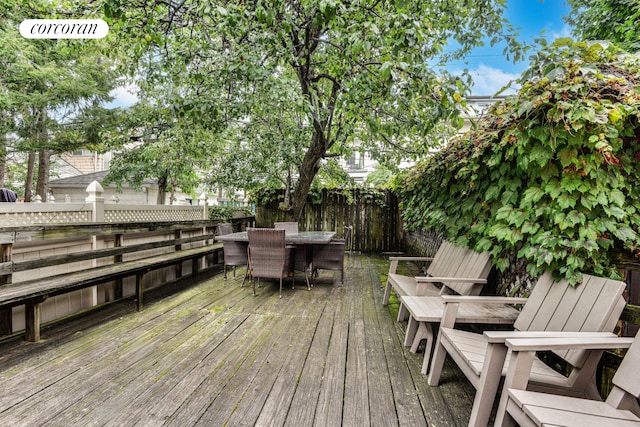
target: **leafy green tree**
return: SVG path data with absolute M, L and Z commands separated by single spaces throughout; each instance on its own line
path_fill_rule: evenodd
M 553 45 L 543 49 L 535 56 L 530 69 L 522 76 L 520 92 L 493 106 L 478 128 L 457 139 L 409 172 L 398 189 L 401 194 L 406 228 L 433 227 L 452 239 L 481 251 L 491 251 L 497 268 L 505 270 L 513 258 L 526 260 L 528 272 L 535 277 L 546 269 L 575 283 L 580 280 L 582 271 L 618 277 L 619 254 L 626 254 L 626 261 L 633 260 L 640 247 L 640 96 L 637 89 L 640 84 L 640 57 L 624 53 L 613 46 L 605 49 L 600 45 L 559 40 Z
M 0 85 L 3 89 L 0 104 L 3 122 L 9 125 L 2 131 L 13 130 L 20 138 L 17 150 L 27 153 L 29 157 L 25 197 L 28 202 L 31 196 L 32 180 L 36 170 L 35 161 L 38 157 L 36 194 L 45 197 L 50 173 L 50 159 L 53 154 L 73 150 L 96 142 L 79 136 L 91 134 L 77 131 L 89 118 L 104 117 L 99 106 L 109 98 L 109 92 L 115 87 L 116 77 L 109 61 L 95 50 L 95 45 L 101 43 L 78 43 L 71 40 L 29 40 L 22 38 L 18 31 L 18 25 L 24 19 L 55 14 L 54 4 L 47 2 L 19 1 L 11 4 L 0 2 L 0 15 L 6 19 L 0 27 L 2 61 L 5 66 L 0 73 Z
M 157 204 L 165 204 L 166 192 L 170 192 L 170 203 L 174 202 L 174 195 L 177 188 L 188 193 L 196 189 L 204 179 L 210 157 L 216 154 L 214 133 L 209 129 L 202 126 L 201 122 L 190 120 L 189 116 L 178 118 L 173 100 L 182 106 L 182 101 L 179 91 L 166 86 L 144 88 L 137 104 L 126 110 L 119 112 L 119 126 L 107 134 L 114 154 L 105 183 L 115 182 L 119 189 L 124 181 L 138 188 L 142 186 L 143 181 L 148 178 L 155 179 L 159 186 Z
M 608 40 L 629 51 L 634 52 L 640 50 L 640 29 L 637 25 L 640 21 L 640 3 L 636 0 L 567 0 L 573 11 L 565 18 L 574 28 L 573 32 L 579 37 L 585 40 Z
M 295 219 L 302 213 L 307 195 L 325 157 L 339 153 L 357 138 L 375 149 L 390 145 L 416 157 L 426 152 L 429 144 L 426 137 L 441 120 L 451 120 L 459 124 L 458 107 L 466 89 L 464 80 L 435 72 L 433 66 L 462 56 L 489 36 L 492 42 L 507 40 L 507 50 L 518 56 L 521 52 L 510 27 L 502 18 L 504 0 L 392 1 L 283 0 L 206 2 L 189 0 L 178 2 L 102 0 L 83 7 L 102 7 L 120 47 L 136 60 L 132 67 L 148 78 L 151 65 L 156 71 L 181 81 L 181 86 L 198 92 L 196 111 L 208 121 L 234 124 L 243 119 L 274 124 L 283 110 L 305 115 L 296 140 L 306 137 L 303 154 L 295 166 L 290 215 Z M 296 89 L 276 106 L 257 105 L 255 99 L 266 99 L 264 93 L 279 93 L 284 87 Z M 444 46 L 453 40 L 458 41 L 459 49 L 448 54 L 443 53 Z M 263 144 L 262 137 L 238 142 Z M 273 114 L 269 120 L 263 120 L 266 113 Z M 162 67 L 157 66 L 161 57 Z
M 366 183 L 375 187 L 381 187 L 385 186 L 389 184 L 392 178 L 392 173 L 393 172 L 381 165 L 377 165 L 373 172 L 370 173 L 367 177 Z
M 274 78 L 271 91 L 256 92 L 253 97 L 247 100 L 251 114 L 245 118 L 229 124 L 219 138 L 225 142 L 225 154 L 213 160 L 214 166 L 210 169 L 209 180 L 212 187 L 217 185 L 229 190 L 244 189 L 250 192 L 265 188 L 285 189 L 285 204 L 289 206 L 296 166 L 303 160 L 306 144 L 311 134 L 311 129 L 306 120 L 306 115 L 302 107 L 304 102 L 297 102 L 292 105 L 287 104 L 296 98 L 295 88 L 289 85 L 278 86 L 280 82 Z

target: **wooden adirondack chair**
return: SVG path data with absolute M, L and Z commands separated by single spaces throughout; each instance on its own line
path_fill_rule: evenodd
M 445 306 L 428 379 L 429 385 L 438 385 L 446 353 L 451 357 L 476 389 L 476 394 L 469 423 L 470 426 L 486 426 L 489 418 L 501 376 L 506 372 L 509 363 L 505 339 L 521 337 L 551 336 L 558 331 L 571 332 L 612 332 L 626 302 L 622 295 L 626 285 L 619 281 L 586 275 L 580 285 L 572 286 L 564 280 L 554 281 L 550 273 L 545 273 L 537 282 L 528 299 L 499 297 L 470 297 L 442 296 Z M 602 351 L 570 350 L 555 353 L 574 367 L 568 377 L 557 372 L 537 359 L 528 385 L 532 390 L 599 399 L 594 374 Z M 453 328 L 459 304 L 482 301 L 486 303 L 504 304 L 510 300 L 514 303 L 526 303 L 514 324 L 515 331 L 504 331 L 486 332 L 482 335 Z
M 442 298 L 438 296 L 432 297 L 402 296 L 401 301 L 410 313 L 405 335 L 404 346 L 411 346 L 410 351 L 416 353 L 421 342 L 426 339 L 424 350 L 423 363 L 421 372 L 426 375 L 428 372 L 435 334 L 443 317 L 445 305 Z M 477 303 L 473 304 L 462 304 L 455 319 L 458 323 L 489 324 L 497 324 L 512 325 L 520 313 L 518 309 L 510 305 L 501 305 Z
M 521 339 L 507 339 L 506 344 L 511 351 L 511 359 L 496 419 L 495 426 L 512 426 L 517 422 L 521 427 L 558 425 L 579 427 L 590 426 L 640 426 L 640 406 L 637 401 L 640 396 L 640 334 L 634 338 L 597 338 L 593 337 Z M 622 348 L 629 348 L 612 381 L 614 386 L 605 402 L 598 402 L 572 397 L 526 391 L 527 385 L 533 364 L 536 350 L 545 349 L 562 350 Z
M 392 288 L 400 296 L 435 296 L 447 294 L 472 295 L 478 295 L 486 281 L 491 269 L 491 261 L 489 252 L 479 253 L 467 248 L 459 247 L 450 242 L 444 241 L 433 258 L 427 257 L 391 257 L 388 278 L 383 298 L 383 304 L 387 306 Z M 399 261 L 431 261 L 427 271 L 427 276 L 412 277 L 401 275 L 396 273 Z M 398 322 L 407 318 L 407 308 L 401 303 L 398 315 Z M 438 282 L 443 286 L 437 286 Z

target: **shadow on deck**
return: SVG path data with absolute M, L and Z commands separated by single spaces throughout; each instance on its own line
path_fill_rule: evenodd
M 136 313 L 134 301 L 125 300 L 43 329 L 43 341 L 36 344 L 13 339 L 0 343 L 0 417 L 3 425 L 80 425 L 147 426 L 162 425 L 247 426 L 251 425 L 332 426 L 386 425 L 417 426 L 466 426 L 475 390 L 455 368 L 447 363 L 440 387 L 429 387 L 420 371 L 423 354 L 411 354 L 402 344 L 405 324 L 396 323 L 388 308 L 382 306 L 382 278 L 389 266 L 382 258 L 349 255 L 344 285 L 340 285 L 338 272 L 322 271 L 310 293 L 298 275 L 296 289 L 284 289 L 280 300 L 276 285 L 265 281 L 254 298 L 249 287 L 239 287 L 244 271 L 239 269 L 235 279 L 223 281 L 221 272 L 202 280 L 147 292 L 145 311 Z

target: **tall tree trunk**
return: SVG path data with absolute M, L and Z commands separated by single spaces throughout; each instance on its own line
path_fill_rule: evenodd
M 6 166 L 7 158 L 7 148 L 6 135 L 0 135 L 0 187 L 6 187 L 6 180 L 7 164 Z
M 28 157 L 27 173 L 25 181 L 25 195 L 24 193 L 25 202 L 32 202 L 33 185 L 33 181 L 35 172 L 36 152 L 29 152 Z
M 49 180 L 51 154 L 51 150 L 42 149 L 39 153 L 38 171 L 38 175 L 36 187 L 36 194 L 40 196 L 43 201 L 47 201 L 47 192 Z
M 35 118 L 34 138 L 36 146 L 39 148 L 38 157 L 38 165 L 35 195 L 40 196 L 42 201 L 46 201 L 46 187 L 48 184 L 49 162 L 49 158 L 46 151 L 48 137 L 45 125 L 47 115 L 44 107 L 34 107 L 32 113 Z M 33 169 L 27 179 L 28 183 L 28 193 L 30 197 L 33 192 L 33 181 L 35 173 L 35 152 L 30 153 L 29 163 Z M 46 178 L 41 178 L 46 175 Z M 32 160 L 31 155 L 34 156 Z M 25 195 L 25 202 L 27 200 Z
M 170 201 L 169 205 L 173 205 L 175 200 L 175 193 L 177 185 L 176 179 L 175 178 L 172 182 L 171 186 Z
M 167 178 L 166 176 L 158 179 L 158 190 L 157 205 L 164 205 L 165 203 L 166 191 L 167 182 Z
M 293 194 L 292 208 L 289 214 L 290 220 L 295 221 L 299 221 L 302 217 L 309 192 L 314 179 L 320 168 L 320 162 L 325 152 L 324 135 L 316 130 L 312 137 L 312 141 L 309 148 L 306 152 L 302 163 L 299 168 L 299 178 Z
M 291 201 L 292 183 L 292 179 L 290 169 L 287 174 L 285 185 L 285 191 L 283 203 L 283 207 L 286 209 L 290 209 L 291 207 Z

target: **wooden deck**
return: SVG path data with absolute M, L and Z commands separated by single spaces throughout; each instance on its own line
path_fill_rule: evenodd
M 457 369 L 447 363 L 440 387 L 429 387 L 420 371 L 423 354 L 413 355 L 403 346 L 404 324 L 396 324 L 394 314 L 381 305 L 382 291 L 381 275 L 387 274 L 388 262 L 379 258 L 353 255 L 348 258 L 345 285 L 340 285 L 339 272 L 322 271 L 312 290 L 307 291 L 299 274 L 295 291 L 286 287 L 280 300 L 276 283 L 264 281 L 253 298 L 250 287 L 239 287 L 244 270 L 239 269 L 235 280 L 222 281 L 222 272 L 202 279 L 197 283 L 183 283 L 147 293 L 145 311 L 136 313 L 134 301 L 122 301 L 42 330 L 43 342 L 35 344 L 13 339 L 0 343 L 0 424 L 12 426 L 50 425 L 61 426 L 160 426 L 250 426 L 254 425 L 293 426 L 466 426 L 475 391 Z

